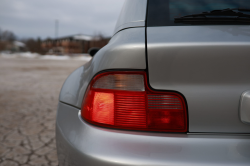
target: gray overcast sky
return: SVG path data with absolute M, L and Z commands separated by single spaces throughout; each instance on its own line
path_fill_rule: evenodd
M 85 34 L 92 35 L 96 33 L 102 32 L 105 36 L 111 36 L 114 30 L 115 25 L 121 10 L 124 0 L 0 0 L 0 28 L 3 30 L 9 30 L 15 33 L 19 38 L 36 37 L 46 38 L 48 37 L 55 38 L 55 19 L 59 20 L 59 36 L 64 36 L 76 34 L 80 33 Z

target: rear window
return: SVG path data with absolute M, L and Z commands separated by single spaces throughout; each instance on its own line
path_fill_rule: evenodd
M 148 6 L 148 10 L 147 25 L 150 26 L 171 26 L 186 25 L 189 23 L 177 23 L 175 22 L 175 18 L 186 16 L 186 15 L 199 14 L 203 12 L 207 12 L 215 10 L 220 10 L 229 8 L 231 9 L 235 8 L 239 8 L 250 9 L 250 0 L 149 0 Z M 250 11 L 245 11 L 242 13 L 246 14 L 250 15 Z M 234 22 L 232 21 L 225 23 L 228 24 L 234 24 Z M 212 23 L 215 24 L 217 23 Z M 245 23 L 248 24 L 250 23 Z

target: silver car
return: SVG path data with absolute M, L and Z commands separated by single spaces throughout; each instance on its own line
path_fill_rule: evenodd
M 249 0 L 126 0 L 115 29 L 113 37 L 105 47 L 98 51 L 91 61 L 74 71 L 66 80 L 61 90 L 58 108 L 56 127 L 56 136 L 58 157 L 60 166 L 168 166 L 226 166 L 230 165 L 241 166 L 250 166 L 250 4 Z

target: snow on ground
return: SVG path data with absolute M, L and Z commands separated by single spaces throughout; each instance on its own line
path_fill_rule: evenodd
M 42 55 L 35 53 L 28 52 L 16 53 L 0 52 L 0 57 L 7 58 L 32 58 L 44 60 L 78 60 L 87 61 L 91 60 L 92 57 L 90 55 L 86 54 L 79 54 L 71 56 L 67 55 Z
M 17 56 L 23 57 L 26 58 L 36 58 L 40 56 L 40 54 L 27 52 L 25 52 L 17 54 Z
M 0 55 L 1 57 L 6 58 L 16 58 L 18 56 L 16 55 L 3 52 L 1 52 Z
M 47 59 L 52 60 L 67 60 L 72 59 L 70 57 L 66 55 L 62 56 L 50 55 L 43 55 L 45 56 L 40 56 L 40 59 L 44 59 L 49 60 Z
M 89 55 L 87 54 L 85 54 L 81 56 L 72 57 L 72 59 L 77 60 L 89 61 L 93 58 Z

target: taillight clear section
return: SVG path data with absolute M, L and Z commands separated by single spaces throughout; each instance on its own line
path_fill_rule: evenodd
M 122 90 L 131 91 L 144 91 L 144 80 L 143 75 L 124 74 L 111 74 L 109 75 L 105 75 L 100 78 L 93 84 L 93 88 L 102 89 Z
M 177 93 L 171 92 L 160 92 L 151 90 L 148 86 L 145 72 L 106 72 L 95 77 L 92 81 L 87 91 L 83 102 L 81 115 L 87 122 L 100 126 L 122 129 L 151 131 L 174 132 L 187 132 L 187 113 L 185 103 L 183 97 Z

